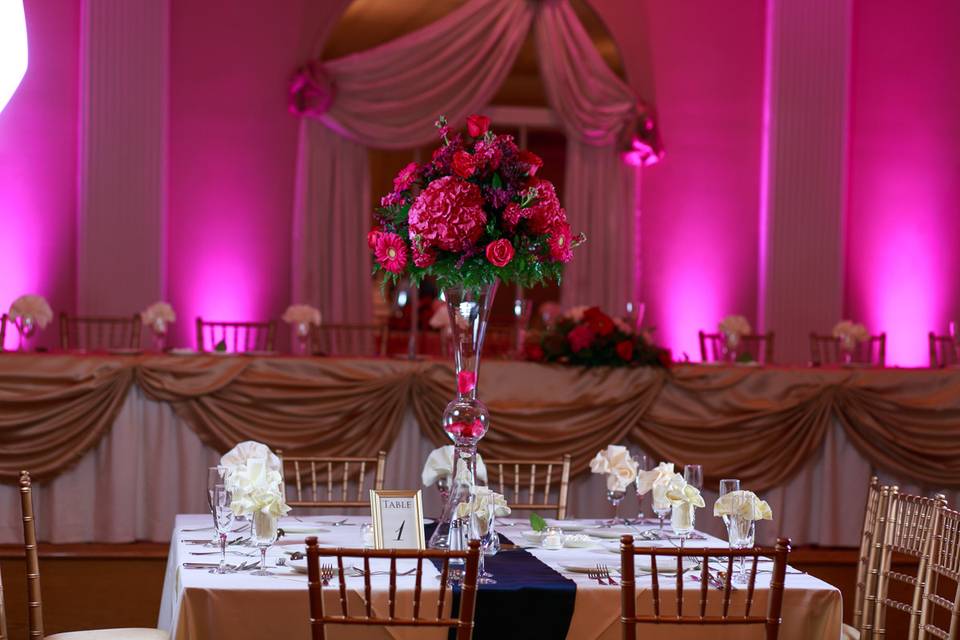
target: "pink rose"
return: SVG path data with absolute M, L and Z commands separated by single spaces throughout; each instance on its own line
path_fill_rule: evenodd
M 453 173 L 463 178 L 469 178 L 476 170 L 476 163 L 474 157 L 470 154 L 464 151 L 458 151 L 453 155 L 452 165 Z
M 488 244 L 486 248 L 486 256 L 489 262 L 495 266 L 503 268 L 513 259 L 515 252 L 513 246 L 508 239 L 502 238 Z
M 475 389 L 477 377 L 474 372 L 465 370 L 460 372 L 459 372 L 457 380 L 458 392 L 462 395 L 469 393 Z
M 377 240 L 383 232 L 380 228 L 374 228 L 368 232 L 367 236 L 367 240 L 368 246 L 371 251 L 375 250 L 376 246 Z
M 488 130 L 491 122 L 489 117 L 473 114 L 475 115 L 469 115 L 466 120 L 469 135 L 476 138 L 484 135 Z
M 446 251 L 456 252 L 463 251 L 475 244 L 482 234 L 486 223 L 486 216 L 482 208 L 483 200 L 478 186 L 455 176 L 445 176 L 430 183 L 418 196 L 409 210 L 408 222 L 411 241 L 419 235 L 422 250 L 432 247 Z
M 594 340 L 594 333 L 587 324 L 581 324 L 572 329 L 567 335 L 572 351 L 577 352 L 589 348 Z
M 446 431 L 450 434 L 456 436 L 462 436 L 468 438 L 478 438 L 484 434 L 484 430 L 482 422 L 477 418 L 473 423 L 465 422 L 456 422 L 451 424 L 446 427 Z

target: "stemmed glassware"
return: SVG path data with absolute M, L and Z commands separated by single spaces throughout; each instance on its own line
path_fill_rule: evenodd
M 620 516 L 620 505 L 627 492 L 620 490 L 612 490 L 608 489 L 606 495 L 608 500 L 614 507 L 615 511 L 614 518 L 603 523 L 606 526 L 613 526 L 621 524 L 625 524 L 625 522 Z
M 220 560 L 218 568 L 210 569 L 210 573 L 223 574 L 233 571 L 227 568 L 225 556 L 227 536 L 233 522 L 234 514 L 231 508 L 232 497 L 231 493 L 224 485 L 225 467 L 210 467 L 208 471 L 208 484 L 207 491 L 208 503 L 213 519 L 220 551 Z
M 640 478 L 640 474 L 651 469 L 651 460 L 645 455 L 640 454 L 635 457 L 638 467 L 637 479 L 634 481 L 638 506 L 637 524 L 642 524 L 644 520 L 643 496 L 638 489 Z
M 654 494 L 653 505 L 653 510 L 659 520 L 659 529 L 662 533 L 664 526 L 664 520 L 671 512 L 671 503 L 666 500 L 659 501 L 656 494 Z
M 18 331 L 19 336 L 18 351 L 23 352 L 27 350 L 27 341 L 33 336 L 36 331 L 37 325 L 34 319 L 29 316 L 21 316 L 16 318 L 14 323 Z
M 269 576 L 274 574 L 266 570 L 266 554 L 269 547 L 275 543 L 278 538 L 278 518 L 259 510 L 252 514 L 252 543 L 260 549 L 260 562 L 259 569 L 251 574 L 259 576 Z
M 684 479 L 688 485 L 694 486 L 698 491 L 702 491 L 703 487 L 703 473 L 702 466 L 698 464 L 689 464 L 684 466 Z
M 719 498 L 727 494 L 740 490 L 740 479 L 721 479 L 719 486 Z M 722 520 L 725 526 L 729 526 L 729 517 L 726 515 L 722 515 Z
M 680 548 L 683 549 L 684 543 L 687 538 L 694 531 L 695 513 L 695 508 L 692 503 L 684 501 L 672 506 L 671 517 L 671 526 L 675 535 L 680 538 Z
M 753 547 L 755 542 L 755 520 L 745 517 L 743 513 L 746 501 L 750 500 L 749 496 L 739 494 L 733 501 L 733 514 L 726 518 L 729 545 L 733 549 L 744 549 Z M 739 560 L 737 573 L 733 578 L 733 582 L 743 584 L 747 582 L 744 565 L 746 560 L 741 556 Z
M 469 537 L 480 541 L 480 549 L 478 569 L 478 584 L 493 584 L 497 582 L 490 573 L 485 570 L 485 559 L 488 551 L 492 546 L 492 539 L 496 534 L 493 525 L 495 514 L 495 505 L 493 501 L 481 502 L 474 500 L 471 506 L 469 522 Z

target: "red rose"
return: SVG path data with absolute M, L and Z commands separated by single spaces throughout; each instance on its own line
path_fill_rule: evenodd
M 623 361 L 627 362 L 631 361 L 633 354 L 634 346 L 632 342 L 627 339 L 616 344 L 615 348 L 618 355 Z
M 482 422 L 477 418 L 473 423 L 465 422 L 456 422 L 451 424 L 446 427 L 446 431 L 453 436 L 462 436 L 468 438 L 478 438 L 484 434 L 484 430 Z
M 476 170 L 476 161 L 472 155 L 464 151 L 458 151 L 453 155 L 452 166 L 453 173 L 463 178 L 469 178 Z
M 371 251 L 375 250 L 376 246 L 377 240 L 382 232 L 381 228 L 374 228 L 368 232 L 367 236 L 367 240 L 368 246 Z
M 518 155 L 518 161 L 528 166 L 527 174 L 530 176 L 534 176 L 543 165 L 543 160 L 534 153 L 527 150 L 521 150 Z
M 542 361 L 545 356 L 544 351 L 540 344 L 536 343 L 528 343 L 525 347 L 526 356 L 528 360 L 535 361 Z
M 604 336 L 610 335 L 614 331 L 615 327 L 611 318 L 604 313 L 597 307 L 592 307 L 584 311 L 584 319 L 590 327 L 592 331 L 599 335 Z
M 410 238 L 417 244 L 415 239 L 418 235 L 422 250 L 433 248 L 454 252 L 463 251 L 475 244 L 482 234 L 486 223 L 486 216 L 483 209 L 483 198 L 478 186 L 455 176 L 446 176 L 431 182 L 417 197 L 410 209 L 408 218 Z
M 508 239 L 500 239 L 488 244 L 486 248 L 486 256 L 489 262 L 495 266 L 500 267 L 505 267 L 511 261 L 515 254 L 514 248 Z
M 476 138 L 484 135 L 488 130 L 491 122 L 489 117 L 474 114 L 467 117 L 467 126 L 469 135 Z
M 584 323 L 573 328 L 567 335 L 572 351 L 577 352 L 589 348 L 594 340 L 594 333 L 590 327 Z

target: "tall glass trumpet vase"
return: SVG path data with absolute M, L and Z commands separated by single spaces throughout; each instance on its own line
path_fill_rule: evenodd
M 449 315 L 453 338 L 455 372 L 457 395 L 447 406 L 443 413 L 442 424 L 444 430 L 454 443 L 453 473 L 450 479 L 449 493 L 437 526 L 430 538 L 429 548 L 450 549 L 450 530 L 452 521 L 457 518 L 457 504 L 470 502 L 475 481 L 477 445 L 488 430 L 490 417 L 487 407 L 478 399 L 477 386 L 481 353 L 491 307 L 496 293 L 497 283 L 474 289 L 459 287 L 445 288 L 443 292 Z

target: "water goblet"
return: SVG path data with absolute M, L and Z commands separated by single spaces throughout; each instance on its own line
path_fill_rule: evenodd
M 266 553 L 270 546 L 275 543 L 278 537 L 278 518 L 272 515 L 263 513 L 262 511 L 255 511 L 252 516 L 252 542 L 260 549 L 260 562 L 259 569 L 253 573 L 253 575 L 262 576 L 269 576 L 274 574 L 266 570 Z
M 624 490 L 613 490 L 607 489 L 607 500 L 614 506 L 615 511 L 614 518 L 611 520 L 604 522 L 604 526 L 612 526 L 626 523 L 620 516 L 620 505 L 626 493 Z
M 495 584 L 496 580 L 485 568 L 485 559 L 487 547 L 489 546 L 491 537 L 495 535 L 491 528 L 495 505 L 491 502 L 482 502 L 474 501 L 471 505 L 471 509 L 469 521 L 470 537 L 479 541 L 481 546 L 479 555 L 478 574 L 478 584 Z
M 729 546 L 733 549 L 745 549 L 753 547 L 755 542 L 755 520 L 743 516 L 745 497 L 739 497 L 733 501 L 734 514 L 729 516 L 727 526 Z M 738 563 L 738 570 L 732 581 L 738 584 L 743 584 L 747 582 L 744 565 L 745 559 L 741 556 Z
M 18 351 L 22 352 L 27 350 L 27 341 L 33 336 L 36 331 L 37 326 L 33 317 L 29 316 L 21 316 L 16 318 L 14 323 L 18 331 L 19 336 Z
M 667 501 L 658 501 L 655 495 L 653 503 L 653 509 L 659 520 L 659 529 L 662 533 L 664 526 L 664 518 L 671 513 L 671 504 Z
M 703 473 L 702 466 L 698 464 L 689 464 L 684 466 L 684 479 L 686 483 L 697 488 L 698 491 L 702 491 L 703 487 Z
M 218 567 L 211 569 L 209 573 L 220 574 L 231 573 L 233 570 L 227 567 L 225 558 L 227 535 L 233 520 L 234 515 L 231 506 L 231 494 L 224 486 L 217 486 L 214 491 L 214 504 L 212 508 L 212 513 L 218 537 L 220 552 L 220 559 Z
M 688 502 L 682 502 L 679 504 L 672 506 L 671 515 L 671 527 L 675 535 L 679 537 L 681 550 L 683 549 L 685 541 L 694 530 L 695 514 L 695 509 L 694 505 Z
M 643 503 L 644 495 L 640 493 L 639 488 L 640 475 L 642 472 L 650 470 L 652 467 L 652 461 L 648 456 L 640 454 L 635 457 L 638 467 L 637 477 L 634 483 L 638 506 L 637 524 L 642 524 L 644 520 L 644 514 Z

